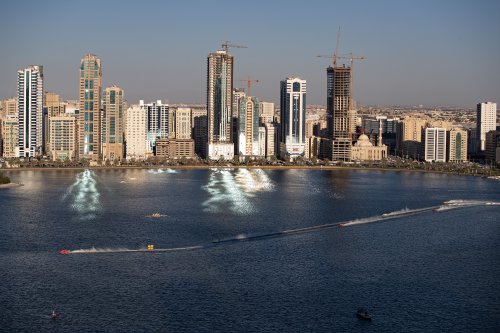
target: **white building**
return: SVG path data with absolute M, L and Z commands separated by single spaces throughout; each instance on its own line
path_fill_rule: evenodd
M 126 114 L 126 158 L 129 159 L 133 158 L 138 159 L 144 159 L 147 157 L 152 155 L 152 151 L 148 141 L 147 130 L 147 111 L 143 103 L 139 105 L 133 105 L 127 109 Z
M 280 117 L 281 121 L 280 140 L 280 154 L 282 158 L 289 157 L 296 157 L 304 155 L 305 145 L 306 91 L 306 80 L 295 77 L 281 81 L 281 102 Z
M 486 133 L 490 131 L 496 130 L 496 103 L 490 102 L 477 103 L 477 136 L 478 152 L 484 152 L 485 148 L 486 137 Z
M 31 65 L 26 68 L 18 71 L 18 100 L 18 104 L 19 157 L 34 157 L 40 155 L 42 151 L 42 133 L 43 101 L 44 97 L 43 88 L 43 66 Z
M 430 162 L 446 162 L 446 128 L 425 128 L 424 149 L 424 157 L 425 161 Z
M 169 105 L 164 103 L 160 100 L 151 103 L 145 104 L 143 100 L 140 100 L 140 104 L 146 111 L 147 137 L 148 143 L 150 147 L 148 149 L 152 151 L 155 146 L 157 138 L 165 139 L 169 138 Z

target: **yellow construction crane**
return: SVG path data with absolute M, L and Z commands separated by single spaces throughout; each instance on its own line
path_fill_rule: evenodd
M 261 82 L 258 80 L 253 80 L 249 77 L 245 80 L 236 80 L 239 82 L 247 82 L 247 96 L 251 96 L 250 91 L 252 82 L 257 83 Z
M 221 44 L 221 48 L 227 53 L 229 50 L 229 48 L 247 48 L 247 46 L 241 45 L 232 44 L 231 42 L 227 41 L 225 41 L 225 42 Z

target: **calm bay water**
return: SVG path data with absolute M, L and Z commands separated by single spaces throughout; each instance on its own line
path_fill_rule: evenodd
M 410 332 L 494 332 L 500 327 L 500 206 L 480 204 L 500 200 L 500 182 L 486 179 L 422 173 L 346 170 L 251 170 L 243 169 L 201 170 L 130 170 L 89 171 L 27 171 L 6 173 L 13 181 L 25 183 L 24 187 L 0 190 L 0 331 L 11 332 Z M 286 236 L 229 242 L 225 241 L 338 222 L 355 221 L 361 223 L 343 228 L 330 228 Z M 479 201 L 467 207 L 434 212 L 431 208 L 449 200 Z M 144 249 L 148 244 L 177 250 L 173 252 L 145 253 L 116 253 L 120 249 Z M 358 320 L 354 314 L 358 307 L 367 307 L 375 319 L 371 323 Z M 390 220 L 379 217 L 386 212 L 410 212 L 420 208 L 430 209 Z M 84 250 L 65 256 L 59 254 L 60 249 Z M 54 322 L 48 317 L 54 307 L 60 317 Z M 163 215 L 157 219 L 146 216 L 157 212 Z M 178 249 L 198 245 L 197 249 Z

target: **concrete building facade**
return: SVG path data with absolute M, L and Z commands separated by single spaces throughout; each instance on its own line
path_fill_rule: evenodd
M 477 103 L 477 122 L 476 126 L 477 130 L 476 132 L 478 137 L 477 136 L 478 153 L 484 152 L 485 148 L 486 137 L 486 133 L 496 130 L 496 110 L 497 106 L 496 103 L 490 102 Z
M 280 115 L 281 122 L 280 131 L 280 156 L 283 158 L 289 157 L 294 158 L 300 156 L 304 156 L 305 143 L 306 95 L 306 81 L 296 77 L 291 77 L 281 81 L 280 98 L 281 102 Z
M 233 95 L 233 57 L 227 51 L 223 50 L 214 53 L 210 53 L 207 59 L 207 100 L 208 132 L 207 137 L 208 141 L 207 154 L 209 159 L 218 159 L 222 158 L 228 160 L 234 157 L 233 125 L 232 121 Z
M 102 84 L 101 61 L 96 55 L 88 54 L 82 58 L 80 63 L 79 94 L 79 127 L 78 131 L 79 135 L 79 158 L 84 158 L 95 161 L 99 160 L 102 156 L 101 145 L 101 128 L 102 124 L 101 119 L 101 86 Z
M 148 143 L 147 128 L 147 111 L 143 103 L 140 105 L 133 105 L 126 110 L 126 116 L 127 120 L 126 125 L 126 159 L 144 159 L 152 155 L 152 151 Z
M 76 118 L 71 115 L 60 115 L 51 117 L 50 124 L 49 135 L 50 139 L 49 140 L 50 144 L 49 149 L 52 160 L 72 160 L 76 158 Z
M 446 162 L 446 128 L 426 128 L 424 132 L 424 160 L 427 162 Z
M 41 156 L 43 149 L 43 108 L 44 102 L 43 67 L 38 65 L 32 65 L 18 71 L 18 92 L 17 101 L 18 113 L 19 157 L 32 157 Z
M 467 145 L 468 139 L 466 130 L 459 128 L 454 128 L 447 132 L 448 151 L 447 154 L 447 161 L 456 162 L 463 161 L 467 161 Z

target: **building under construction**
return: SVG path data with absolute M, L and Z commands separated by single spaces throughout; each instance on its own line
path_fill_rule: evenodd
M 327 103 L 328 125 L 328 135 L 331 142 L 331 160 L 346 161 L 350 160 L 350 151 L 355 130 L 355 111 L 353 107 L 352 92 L 352 76 L 351 67 L 339 66 L 335 65 L 327 68 Z

